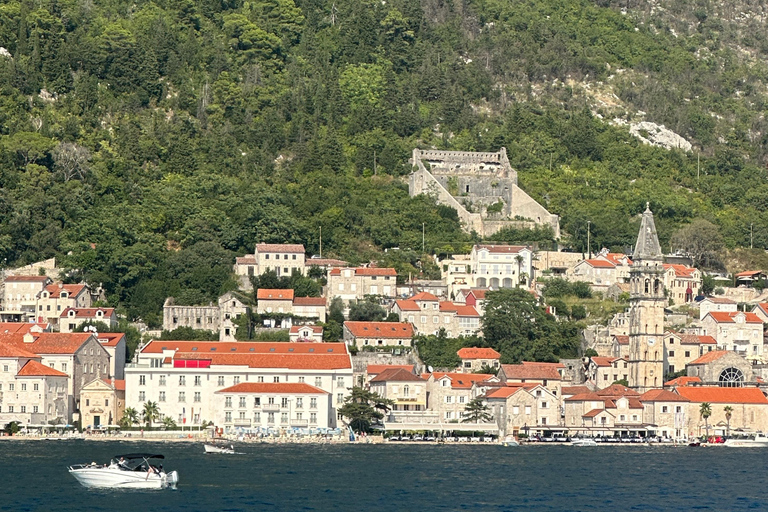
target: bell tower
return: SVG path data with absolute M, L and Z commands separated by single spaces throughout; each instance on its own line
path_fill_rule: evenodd
M 630 289 L 629 364 L 629 386 L 641 393 L 653 388 L 663 387 L 663 350 L 664 310 L 667 300 L 664 293 L 662 255 L 653 216 L 648 203 L 642 217 L 641 224 L 633 256 L 633 261 L 630 271 Z

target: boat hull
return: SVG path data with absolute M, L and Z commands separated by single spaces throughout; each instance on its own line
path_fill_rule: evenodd
M 592 440 L 581 440 L 577 441 L 574 441 L 570 444 L 573 446 L 583 447 L 594 446 L 599 446 L 597 445 L 599 444 Z
M 175 485 L 178 481 L 178 475 L 176 471 L 166 474 L 149 473 L 142 471 L 125 471 L 118 468 L 87 468 L 69 469 L 70 474 L 77 479 L 80 484 L 89 488 L 115 488 L 138 489 L 161 489 Z
M 235 452 L 233 448 L 229 447 L 221 447 L 205 444 L 204 447 L 206 454 L 234 454 Z
M 746 447 L 757 448 L 768 447 L 768 440 L 754 440 L 746 439 L 742 440 L 738 439 L 727 439 L 723 446 L 736 447 Z

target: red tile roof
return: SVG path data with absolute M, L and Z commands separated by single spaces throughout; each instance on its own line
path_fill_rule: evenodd
M 28 376 L 45 376 L 64 377 L 68 377 L 67 374 L 44 365 L 39 362 L 34 360 L 30 360 L 18 372 L 17 376 L 21 377 Z
M 290 289 L 257 289 L 257 300 L 294 300 L 294 290 Z
M 255 257 L 248 255 L 250 256 L 236 257 L 236 264 L 241 265 L 256 265 L 257 261 Z
M 407 300 L 418 301 L 430 301 L 434 302 L 439 300 L 436 296 L 430 293 L 426 292 L 421 292 L 411 297 Z
M 459 305 L 454 303 L 450 301 L 441 301 L 439 305 L 439 310 L 443 312 L 457 312 Z
M 251 354 L 233 353 L 205 353 L 189 352 L 181 353 L 177 352 L 174 357 L 174 361 L 194 360 L 210 361 L 212 366 L 246 366 L 252 368 L 275 368 L 316 370 L 347 369 L 351 368 L 351 363 L 348 355 L 336 354 L 331 355 L 298 353 L 299 354 L 276 353 L 272 354 L 258 353 Z M 306 343 L 289 343 L 295 347 L 305 346 L 318 347 L 318 351 L 322 351 L 325 344 Z
M 664 270 L 673 269 L 676 277 L 693 277 L 694 272 L 696 272 L 696 268 L 689 267 L 685 265 L 677 264 L 663 264 Z
M 260 243 L 255 246 L 257 253 L 305 253 L 305 249 L 303 245 L 299 244 L 272 244 Z
M 54 283 L 46 286 L 45 291 L 49 292 L 51 298 L 60 298 L 62 290 L 63 291 L 67 292 L 69 297 L 76 296 L 80 294 L 87 286 L 80 284 L 68 284 Z
M 469 293 L 473 295 L 477 300 L 484 300 L 486 297 L 487 289 L 471 289 Z
M 302 329 L 307 329 L 307 328 L 311 329 L 313 333 L 323 333 L 323 327 L 314 325 L 293 325 L 290 329 L 289 333 L 294 334 L 298 333 Z
M 705 301 L 709 301 L 716 304 L 729 304 L 733 305 L 738 303 L 737 302 L 727 298 L 721 297 L 706 297 L 706 298 L 701 301 L 701 302 Z
M 407 370 L 400 368 L 389 368 L 376 375 L 370 382 L 395 382 L 412 381 L 423 382 L 424 379 Z
M 742 277 L 751 277 L 759 274 L 763 272 L 760 270 L 753 270 L 751 271 L 746 271 L 738 273 L 734 276 L 737 278 Z
M 362 267 L 361 267 L 353 268 L 356 276 L 396 276 L 396 270 L 393 268 Z M 342 268 L 334 268 L 330 271 L 330 275 L 337 276 L 341 275 Z
M 458 356 L 462 359 L 500 359 L 500 353 L 491 348 L 482 348 L 464 347 L 457 351 Z
M 40 327 L 43 331 L 48 328 L 48 324 L 31 323 L 15 322 L 0 322 L 0 335 L 5 334 L 12 334 L 19 333 L 23 334 L 31 331 L 32 327 Z
M 698 345 L 702 344 L 707 345 L 716 345 L 717 341 L 713 337 L 709 336 L 699 335 L 680 335 L 680 344 L 689 344 Z
M 326 307 L 326 299 L 323 297 L 295 297 L 293 300 L 293 306 L 309 306 Z
M 617 265 L 617 266 L 622 264 L 621 260 L 626 258 L 627 264 L 632 265 L 632 260 L 627 255 L 620 253 L 608 253 L 602 256 Z
M 6 335 L 0 338 L 0 358 L 27 358 L 40 359 L 40 356 L 31 351 L 28 347 L 24 347 L 19 343 L 9 342 L 9 337 L 11 336 L 16 337 L 21 335 Z
M 96 333 L 98 339 L 102 346 L 108 347 L 112 347 L 117 346 L 120 341 L 125 339 L 125 333 L 114 333 L 104 332 L 102 333 Z
M 474 306 L 456 306 L 456 315 L 463 317 L 478 317 L 481 315 L 477 311 Z
M 451 387 L 454 389 L 468 389 L 472 387 L 473 383 L 483 381 L 493 377 L 493 375 L 489 374 L 459 373 L 451 372 L 433 372 L 432 375 L 436 381 L 448 377 L 451 381 Z
M 525 386 L 506 386 L 502 387 L 499 387 L 489 391 L 486 394 L 486 398 L 507 398 L 517 393 L 518 391 L 525 390 Z
M 328 394 L 328 392 L 314 386 L 304 383 L 257 383 L 245 382 L 215 392 L 218 393 L 249 393 L 272 394 Z
M 759 404 L 768 404 L 768 400 L 760 389 L 753 387 L 744 387 L 740 388 L 726 387 L 708 387 L 679 387 L 675 389 L 677 393 L 693 402 L 701 403 L 705 402 L 714 403 Z
M 301 344 L 286 342 L 215 342 L 168 340 L 153 340 L 143 347 L 141 351 L 142 354 L 160 354 L 165 350 L 173 350 L 183 353 L 218 354 L 222 353 L 243 355 L 250 354 L 311 354 L 348 355 L 345 343 Z
M 108 318 L 114 315 L 116 309 L 112 308 L 67 308 L 61 313 L 60 317 L 63 318 L 69 316 L 69 311 L 75 311 L 75 318 L 97 318 L 97 313 L 100 311 L 104 317 Z
M 722 357 L 727 355 L 730 351 L 720 350 L 715 350 L 708 352 L 696 359 L 687 364 L 693 365 L 704 364 L 710 363 Z
M 758 303 L 755 308 L 759 308 L 764 314 L 768 315 L 768 303 Z
M 514 364 L 502 365 L 503 372 L 507 379 L 518 380 L 528 379 L 539 380 L 560 380 L 561 378 L 557 368 L 564 367 L 558 363 L 528 363 L 524 362 L 520 364 Z
M 396 300 L 396 304 L 401 311 L 420 311 L 421 309 L 415 301 L 409 300 Z
M 391 369 L 402 369 L 413 373 L 414 365 L 386 365 L 368 364 L 367 367 L 366 372 L 369 376 L 373 375 L 377 375 L 386 370 Z
M 516 254 L 528 247 L 523 246 L 501 245 L 495 245 L 483 244 L 481 245 L 476 245 L 475 248 L 478 251 L 484 249 L 491 253 L 499 253 Z
M 614 337 L 619 345 L 629 345 L 629 336 L 627 335 L 614 335 Z
M 693 383 L 700 383 L 701 379 L 696 376 L 681 376 L 666 382 L 664 384 L 665 387 L 683 386 L 687 386 Z
M 413 325 L 407 322 L 374 322 L 352 321 L 344 321 L 344 327 L 348 329 L 353 336 L 358 337 L 370 337 L 399 339 L 406 338 L 411 339 L 414 334 Z
M 613 384 L 607 387 L 596 391 L 596 394 L 601 397 L 608 397 L 612 398 L 625 397 L 637 397 L 641 395 L 639 393 L 627 387 L 620 384 Z
M 565 396 L 568 395 L 572 396 L 582 394 L 590 393 L 592 391 L 586 386 L 563 386 L 562 388 L 561 395 Z
M 604 409 L 593 409 L 581 416 L 584 417 L 591 418 L 596 416 L 605 411 Z
M 623 358 L 618 358 L 602 356 L 592 356 L 591 359 L 598 367 L 611 367 L 614 361 L 620 360 Z
M 615 268 L 616 265 L 613 263 L 608 261 L 597 259 L 588 259 L 583 262 L 595 268 Z
M 660 389 L 653 389 L 646 392 L 639 397 L 642 402 L 689 402 L 690 400 L 676 393 L 674 393 L 668 390 Z
M 735 317 L 738 315 L 744 315 L 746 323 L 758 323 L 763 324 L 762 320 L 754 313 L 748 312 L 720 312 L 712 311 L 707 314 L 712 317 L 716 322 L 721 323 L 735 323 Z
M 51 279 L 46 276 L 28 276 L 14 275 L 12 276 L 8 276 L 5 278 L 5 282 L 45 282 Z
M 0 343 L 5 342 L 13 343 L 25 350 L 30 351 L 36 354 L 74 354 L 90 337 L 91 333 L 29 333 L 35 340 L 29 343 L 24 342 L 24 335 L 17 334 L 0 336 Z
M 604 398 L 591 391 L 587 391 L 587 392 L 574 395 L 570 397 L 565 399 L 565 401 L 579 402 L 586 401 L 604 401 Z
M 118 391 L 125 391 L 125 380 L 123 379 L 115 379 L 114 382 L 114 389 Z M 102 380 L 106 383 L 111 386 L 113 386 L 112 379 L 103 378 Z

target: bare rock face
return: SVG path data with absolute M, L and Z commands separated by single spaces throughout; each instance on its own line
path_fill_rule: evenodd
M 668 129 L 663 125 L 658 125 L 652 122 L 642 121 L 644 122 L 632 123 L 630 126 L 630 133 L 646 144 L 663 147 L 668 149 L 679 148 L 689 152 L 692 148 L 691 143 L 681 136 Z

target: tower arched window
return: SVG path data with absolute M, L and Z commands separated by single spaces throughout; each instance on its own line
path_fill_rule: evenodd
M 744 374 L 738 368 L 730 367 L 722 371 L 719 377 L 718 382 L 721 387 L 741 387 L 744 381 Z
M 647 279 L 645 281 L 645 294 L 650 293 L 650 281 L 651 280 Z
M 659 294 L 661 291 L 661 284 L 659 280 L 657 278 L 654 282 L 654 294 Z

